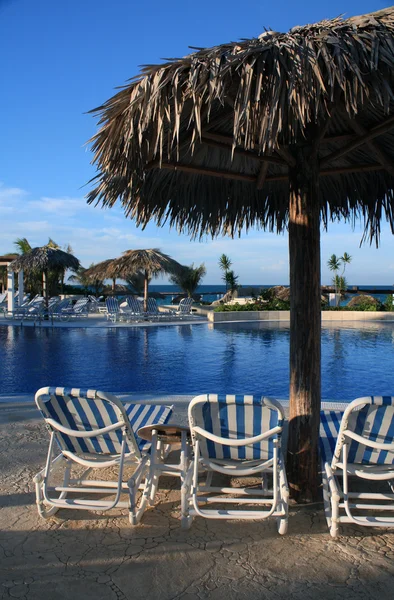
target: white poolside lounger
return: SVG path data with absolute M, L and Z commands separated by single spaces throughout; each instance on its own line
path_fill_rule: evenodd
M 195 397 L 190 403 L 188 412 L 194 456 L 182 487 L 182 527 L 188 528 L 194 515 L 210 519 L 265 519 L 272 516 L 277 519 L 279 533 L 284 534 L 287 530 L 288 516 L 288 488 L 281 447 L 282 428 L 284 413 L 280 404 L 274 400 L 246 395 L 221 395 L 209 394 Z M 212 486 L 212 477 L 216 473 L 237 477 L 249 476 L 259 476 L 261 488 Z M 204 471 L 207 475 L 206 481 L 201 483 L 200 478 Z M 220 505 L 220 508 L 211 508 L 212 504 Z
M 107 320 L 109 320 L 115 323 L 117 320 L 120 314 L 120 310 L 119 303 L 117 299 L 117 298 L 112 297 L 108 297 L 105 302 L 106 306 L 106 316 Z
M 127 320 L 133 320 L 137 321 L 140 320 L 144 320 L 145 315 L 142 303 L 138 299 L 131 296 L 127 296 L 126 301 L 126 309 L 124 313 Z
M 339 523 L 350 523 L 367 526 L 394 528 L 394 516 L 390 516 L 394 510 L 394 397 L 371 396 L 354 400 L 343 413 L 336 411 L 321 411 L 320 444 L 323 476 L 323 493 L 326 518 L 332 537 L 337 537 Z M 378 484 L 385 481 L 389 484 L 387 492 L 382 493 L 375 489 Z M 368 481 L 368 489 L 363 489 L 362 484 Z
M 150 468 L 150 443 L 139 438 L 135 432 L 142 426 L 167 423 L 173 407 L 135 404 L 122 404 L 117 397 L 100 391 L 65 388 L 46 387 L 38 390 L 35 397 L 36 403 L 44 418 L 51 435 L 45 468 L 34 477 L 38 513 L 45 519 L 56 513 L 59 508 L 87 509 L 104 511 L 115 507 L 128 508 L 130 524 L 136 525 L 154 496 L 153 486 L 158 486 L 158 476 Z M 92 470 L 104 469 L 117 466 L 118 474 L 115 482 L 104 479 L 95 480 L 88 477 Z M 124 481 L 124 467 L 130 463 L 137 467 L 129 481 Z M 55 475 L 59 470 L 62 474 L 60 485 L 53 481 Z M 136 494 L 142 487 L 142 493 L 138 506 Z M 120 500 L 122 494 L 127 494 L 128 500 Z M 91 499 L 95 494 L 100 499 Z
M 176 311 L 171 314 L 176 317 L 181 319 L 183 318 L 192 316 L 192 306 L 194 302 L 193 298 L 188 297 L 186 298 L 182 298 L 180 302 Z

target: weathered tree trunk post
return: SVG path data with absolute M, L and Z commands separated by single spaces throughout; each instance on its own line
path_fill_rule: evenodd
M 298 501 L 315 501 L 318 496 L 318 439 L 321 397 L 321 295 L 320 272 L 320 211 L 318 183 L 318 164 L 315 156 L 311 149 L 297 148 L 294 153 L 296 165 L 289 168 L 290 197 L 289 206 L 289 249 L 290 271 L 290 413 L 287 463 L 291 496 Z
M 43 296 L 45 301 L 45 305 L 47 309 L 48 307 L 48 274 L 47 270 L 44 270 L 43 273 L 42 277 L 43 291 Z
M 144 275 L 144 312 L 147 312 L 148 310 L 148 293 L 149 277 L 149 273 L 146 269 Z
M 116 278 L 113 278 L 112 281 L 112 290 L 113 294 L 115 293 L 116 289 Z

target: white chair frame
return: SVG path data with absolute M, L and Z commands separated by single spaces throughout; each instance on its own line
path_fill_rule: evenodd
M 278 532 L 283 535 L 287 532 L 288 522 L 288 504 L 289 492 L 280 440 L 281 426 L 277 426 L 265 432 L 253 437 L 233 439 L 220 437 L 200 427 L 195 425 L 192 413 L 193 408 L 197 403 L 206 402 L 207 395 L 202 395 L 194 398 L 191 402 L 188 410 L 194 454 L 194 458 L 191 462 L 181 489 L 181 520 L 182 528 L 187 529 L 191 526 L 193 517 L 197 515 L 209 519 L 228 519 L 263 520 L 272 516 L 277 519 Z M 266 460 L 253 460 L 207 459 L 201 456 L 199 438 L 205 438 L 219 444 L 233 448 L 257 443 L 266 439 L 273 438 L 273 458 Z M 261 475 L 261 489 L 243 487 L 241 488 L 211 486 L 214 472 L 232 476 L 240 476 Z M 219 509 L 212 509 L 202 508 L 201 505 L 211 503 L 238 505 L 254 504 L 258 507 L 267 506 L 267 510 Z M 264 404 L 278 411 L 280 418 L 284 419 L 283 409 L 279 403 L 272 399 L 264 398 Z M 199 477 L 201 473 L 208 473 L 204 484 L 199 484 Z M 272 490 L 268 486 L 268 475 L 272 475 Z M 211 496 L 212 493 L 230 495 L 232 497 Z M 244 496 L 238 499 L 233 496 Z
M 116 507 L 128 509 L 130 525 L 138 525 L 146 508 L 153 503 L 158 484 L 158 478 L 154 466 L 150 464 L 150 455 L 140 451 L 124 407 L 119 399 L 114 395 L 94 390 L 88 390 L 88 397 L 111 403 L 116 410 L 119 420 L 103 428 L 89 431 L 82 431 L 65 427 L 54 419 L 43 417 L 51 434 L 45 468 L 34 477 L 37 508 L 40 516 L 45 519 L 51 517 L 61 508 L 70 508 L 82 510 L 94 510 L 105 511 Z M 80 454 L 63 449 L 58 453 L 57 435 L 59 432 L 72 437 L 87 439 L 119 430 L 123 433 L 120 454 Z M 107 468 L 114 466 L 118 467 L 118 478 L 112 481 L 86 479 L 93 469 Z M 35 398 L 37 406 L 44 415 L 44 399 L 53 388 L 46 387 L 37 391 Z M 151 448 L 155 458 L 154 465 L 159 465 L 165 455 L 163 448 L 157 449 L 153 448 L 156 438 L 152 442 Z M 63 485 L 51 485 L 51 475 L 63 468 Z M 69 494 L 90 495 L 110 495 L 110 499 L 86 499 L 82 497 L 69 497 Z M 126 482 L 123 477 L 125 465 L 136 465 L 134 473 Z M 73 464 L 86 467 L 82 474 L 73 478 L 71 472 Z M 80 389 L 67 390 L 67 395 L 78 396 Z M 64 388 L 56 388 L 56 394 L 64 394 Z M 137 490 L 142 490 L 141 498 L 137 502 Z M 120 499 L 123 494 L 127 494 L 127 500 Z
M 394 464 L 378 464 L 348 463 L 348 457 L 350 444 L 353 439 L 365 447 L 394 453 L 394 440 L 390 443 L 383 443 L 375 442 L 359 435 L 348 429 L 348 420 L 351 413 L 368 404 L 380 404 L 370 397 L 362 397 L 351 402 L 344 412 L 342 419 L 334 453 L 331 463 L 325 462 L 322 466 L 323 497 L 326 520 L 332 537 L 337 537 L 340 523 L 352 523 L 356 525 L 390 528 L 394 528 L 394 517 L 371 515 L 371 511 L 375 512 L 384 511 L 394 511 Z M 387 481 L 392 493 L 385 493 L 350 491 L 350 482 L 355 483 L 357 479 L 373 481 Z M 354 515 L 353 510 L 366 511 L 367 515 Z

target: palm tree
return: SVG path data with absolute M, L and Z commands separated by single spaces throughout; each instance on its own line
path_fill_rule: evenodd
M 28 238 L 17 238 L 17 239 L 14 243 L 14 244 L 17 248 L 18 249 L 20 254 L 25 254 L 30 251 L 31 251 L 32 248 L 30 244 L 27 239 Z
M 194 267 L 194 263 L 189 267 L 185 266 L 179 273 L 171 275 L 170 280 L 173 284 L 178 285 L 181 289 L 183 291 L 187 293 L 188 297 L 192 297 L 204 276 L 206 275 L 206 269 L 204 264 L 202 264 L 198 267 Z
M 235 274 L 233 270 L 228 270 L 225 276 L 226 278 L 226 289 L 232 293 L 232 294 L 240 287 L 238 283 L 239 276 Z
M 223 253 L 220 257 L 219 260 L 219 266 L 222 271 L 223 271 L 223 275 L 222 278 L 226 285 L 226 293 L 228 288 L 227 285 L 227 274 L 230 269 L 231 265 L 232 267 L 232 262 L 228 256 Z
M 41 293 L 42 286 L 40 273 L 28 272 L 24 274 L 24 284 L 25 290 L 29 292 L 33 295 L 37 293 Z M 24 255 L 31 251 L 32 247 L 27 239 L 28 238 L 17 238 L 14 244 L 17 248 L 18 254 Z
M 85 293 L 89 293 L 89 286 L 94 287 L 95 294 L 98 295 L 103 287 L 103 281 L 93 277 L 86 275 L 87 269 L 81 266 L 68 278 L 68 281 L 75 283 L 81 286 Z M 93 263 L 89 268 L 94 267 Z
M 344 276 L 346 265 L 351 263 L 352 257 L 346 252 L 345 251 L 343 255 L 340 259 L 340 261 L 343 265 L 343 270 L 341 276 Z
M 334 272 L 334 275 L 333 282 L 335 286 L 335 291 L 336 295 L 338 293 L 337 288 L 337 272 L 340 268 L 341 263 L 341 259 L 339 258 L 334 254 L 333 253 L 327 263 L 328 266 L 330 270 Z

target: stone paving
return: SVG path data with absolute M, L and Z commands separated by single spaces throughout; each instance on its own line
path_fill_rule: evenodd
M 0 407 L 1 460 L 0 467 L 0 598 L 75 600 L 83 599 L 154 600 L 222 600 L 282 599 L 307 600 L 345 598 L 349 600 L 392 600 L 394 596 L 394 533 L 373 529 L 348 527 L 343 531 L 346 535 L 334 540 L 329 536 L 321 505 L 291 509 L 288 534 L 282 537 L 277 534 L 275 521 L 264 522 L 212 521 L 196 519 L 188 532 L 181 531 L 179 517 L 179 483 L 168 478 L 162 480 L 164 488 L 159 495 L 160 503 L 145 514 L 143 521 L 137 528 L 131 528 L 124 512 L 116 509 L 104 514 L 80 511 L 59 511 L 55 517 L 47 521 L 40 520 L 36 511 L 32 477 L 43 466 L 48 442 L 47 432 L 33 409 L 18 407 L 5 409 Z

